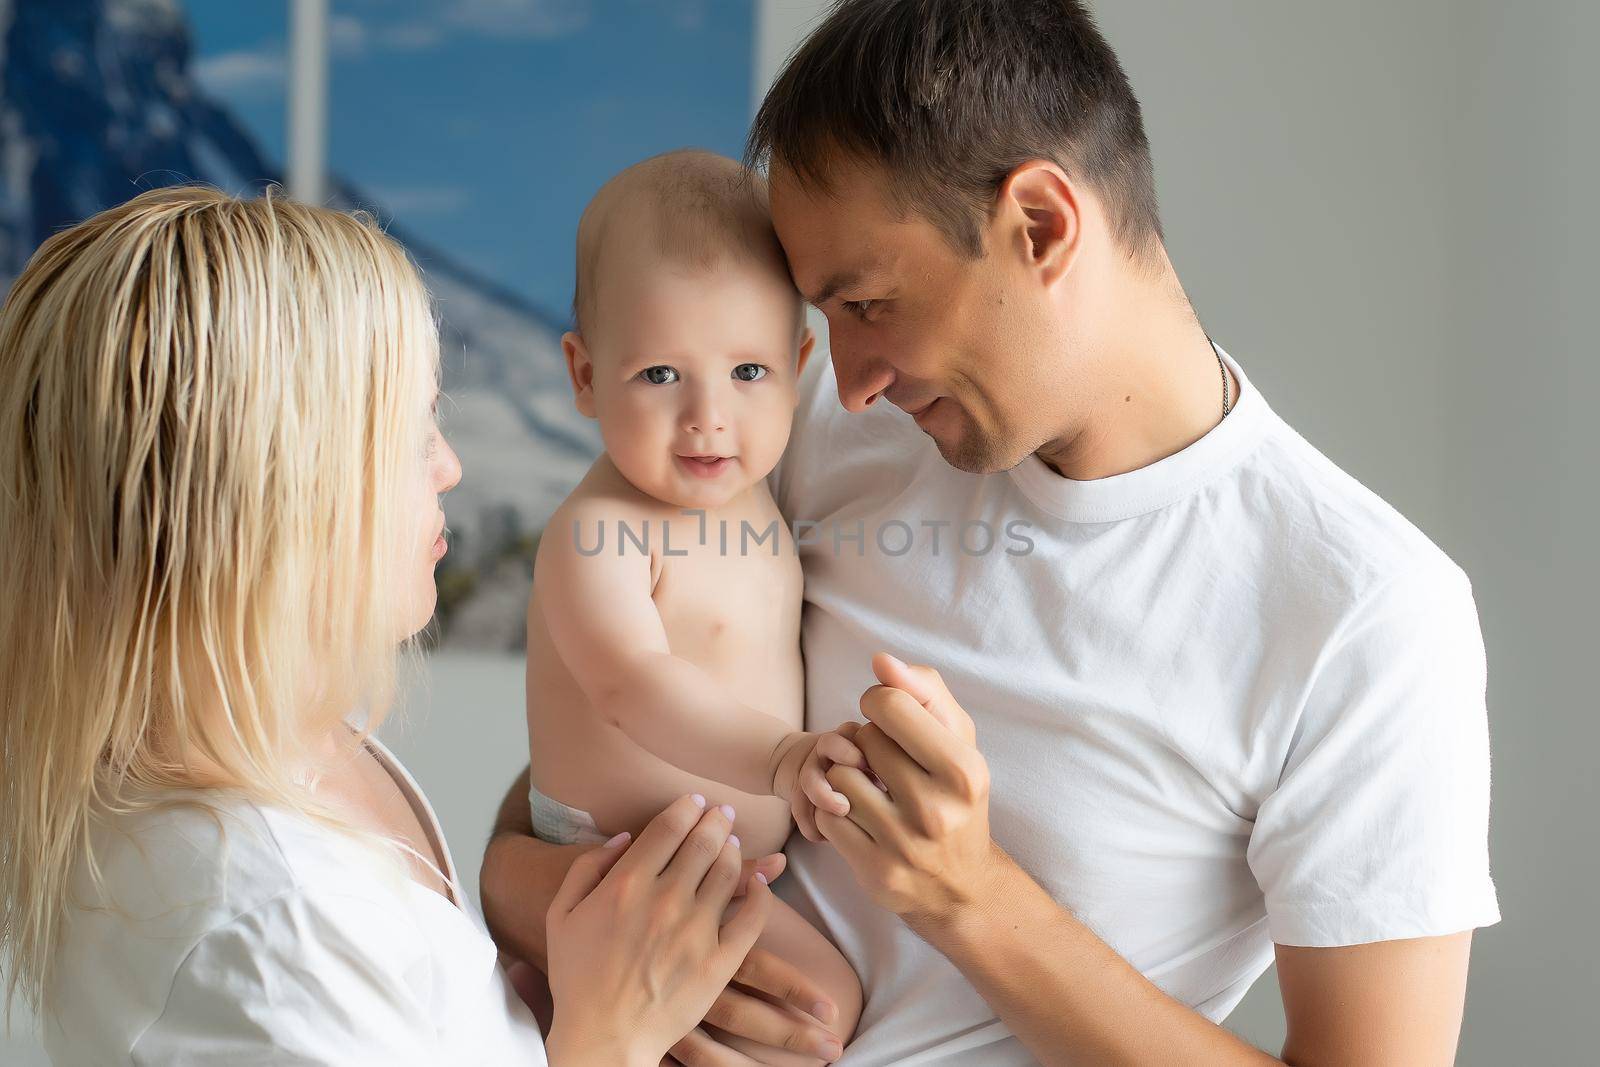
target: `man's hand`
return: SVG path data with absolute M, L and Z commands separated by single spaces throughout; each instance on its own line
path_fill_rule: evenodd
M 839 763 L 826 772 L 826 780 L 849 800 L 847 818 L 822 809 L 817 812 L 817 829 L 837 848 L 871 898 L 918 930 L 951 920 L 966 905 L 986 899 L 987 886 L 1004 867 L 1005 857 L 990 839 L 988 813 L 990 773 L 977 747 L 973 722 L 948 691 L 937 671 L 925 666 L 909 666 L 888 653 L 879 653 L 871 663 L 880 684 L 865 691 L 859 707 L 868 724 L 847 723 L 839 730 L 865 757 L 871 773 L 885 786 L 881 790 L 861 767 Z
M 772 794 L 789 801 L 797 825 L 806 840 L 821 842 L 823 838 L 817 827 L 816 816 L 819 811 L 842 817 L 850 812 L 848 799 L 829 784 L 825 774 L 832 764 L 841 764 L 865 770 L 866 761 L 862 752 L 845 734 L 838 731 L 811 733 L 798 731 L 789 735 L 774 751 L 772 759 Z
M 830 1031 L 804 1020 L 812 1018 L 830 1024 L 837 1018 L 837 1009 L 809 976 L 779 957 L 758 947 L 751 951 L 729 985 L 705 1017 L 704 1022 L 720 1030 L 766 1046 L 796 1054 L 824 1058 L 820 1050 L 833 1040 Z M 723 1045 L 702 1028 L 694 1029 L 670 1051 L 674 1061 L 687 1067 L 742 1067 L 766 1061 Z M 793 1006 L 793 1012 L 779 1004 Z

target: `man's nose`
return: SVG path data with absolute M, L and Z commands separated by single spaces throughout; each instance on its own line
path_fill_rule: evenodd
M 857 359 L 843 355 L 834 349 L 832 356 L 841 405 L 849 412 L 861 412 L 875 404 L 894 379 L 893 369 L 876 361 Z

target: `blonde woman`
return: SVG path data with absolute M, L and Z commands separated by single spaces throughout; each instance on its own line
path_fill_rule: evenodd
M 243 200 L 188 187 L 148 193 L 52 238 L 37 252 L 0 311 L 0 893 L 0 944 L 8 958 L 7 1003 L 19 993 L 41 1009 L 52 1059 L 61 1064 L 491 1064 L 656 1064 L 703 1016 L 752 945 L 773 899 L 758 875 L 736 917 L 719 926 L 742 869 L 725 815 L 689 797 L 668 808 L 635 842 L 616 841 L 579 859 L 550 912 L 550 978 L 557 1006 L 547 1043 L 497 964 L 495 949 L 461 891 L 439 828 L 421 791 L 369 732 L 390 702 L 405 646 L 434 612 L 433 568 L 445 551 L 440 499 L 461 473 L 435 422 L 438 340 L 423 286 L 401 250 L 365 219 L 270 198 Z

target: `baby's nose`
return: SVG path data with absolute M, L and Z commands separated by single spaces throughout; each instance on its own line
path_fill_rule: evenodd
M 706 390 L 694 400 L 685 412 L 684 428 L 691 433 L 719 433 L 726 430 L 726 417 L 723 405 L 711 390 Z

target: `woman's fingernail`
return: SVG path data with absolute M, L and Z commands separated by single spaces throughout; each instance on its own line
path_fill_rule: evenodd
M 706 799 L 703 795 L 697 794 L 692 794 L 691 798 L 698 808 L 705 808 L 707 803 Z
M 885 653 L 887 659 L 894 665 L 902 669 L 905 669 L 907 665 L 900 659 L 892 654 Z
M 820 1021 L 826 1023 L 830 1023 L 834 1021 L 835 1011 L 834 1006 L 824 1001 L 820 1001 L 813 1005 L 811 1014 Z
M 735 809 L 730 805 L 724 804 L 719 806 L 719 810 L 732 822 L 735 818 L 736 814 Z
M 835 792 L 833 795 L 835 801 L 841 808 L 848 809 L 849 801 L 847 797 L 841 793 Z
M 630 832 L 625 831 L 617 834 L 606 842 L 603 847 L 608 848 L 613 848 L 618 846 L 628 840 L 631 836 Z
M 727 840 L 733 847 L 738 848 L 740 847 L 740 840 L 736 834 L 730 834 Z
M 824 1059 L 831 1060 L 837 1059 L 842 1053 L 843 1049 L 836 1039 L 829 1038 L 820 1042 L 818 1047 L 819 1053 Z
M 765 874 L 758 870 L 754 874 L 753 878 L 764 885 L 768 884 L 768 880 Z

